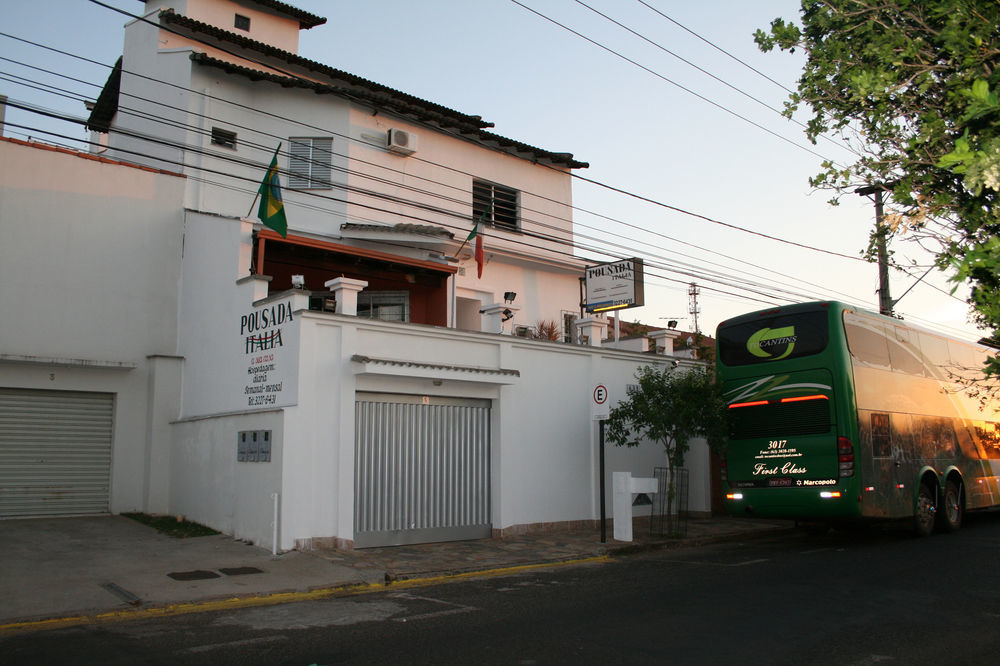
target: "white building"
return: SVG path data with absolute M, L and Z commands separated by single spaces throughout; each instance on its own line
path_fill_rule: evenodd
M 620 398 L 640 365 L 668 362 L 663 356 L 514 337 L 514 328 L 548 320 L 566 328 L 578 311 L 584 261 L 572 257 L 571 170 L 586 164 L 492 134 L 483 121 L 296 56 L 298 29 L 322 25 L 323 19 L 272 1 L 150 0 L 145 18 L 126 25 L 124 55 L 93 109 L 89 125 L 102 138 L 104 162 L 11 141 L 0 141 L 1 308 L 25 316 L 0 318 L 0 417 L 47 419 L 55 411 L 70 425 L 62 435 L 8 436 L 10 456 L 24 456 L 47 445 L 59 466 L 26 464 L 5 480 L 17 498 L 0 497 L 0 515 L 141 511 L 179 514 L 274 549 L 386 544 L 476 537 L 542 527 L 592 524 L 599 516 L 596 428 L 590 416 L 597 384 Z M 245 216 L 278 142 L 289 233 L 286 239 Z M 647 476 L 665 461 L 662 451 L 651 445 L 635 450 L 609 450 L 607 469 Z M 691 451 L 693 512 L 710 509 L 707 449 Z M 486 263 L 481 280 L 465 236 L 486 213 Z M 90 426 L 93 412 L 102 413 L 94 457 L 81 462 L 73 438 Z M 105 491 L 55 507 L 51 500 L 90 483 Z M 606 323 L 591 319 L 576 322 L 591 343 L 600 343 Z M 42 433 L 38 419 L 24 427 Z

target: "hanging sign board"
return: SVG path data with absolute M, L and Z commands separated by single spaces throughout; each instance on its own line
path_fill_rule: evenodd
M 587 312 L 598 312 L 644 306 L 643 261 L 637 257 L 613 262 L 605 263 L 586 268 L 585 277 L 585 308 Z

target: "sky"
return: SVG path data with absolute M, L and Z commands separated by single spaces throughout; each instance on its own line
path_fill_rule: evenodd
M 598 262 L 637 256 L 646 262 L 645 306 L 622 311 L 622 319 L 660 327 L 673 318 L 681 329 L 694 330 L 689 283 L 697 284 L 698 328 L 711 336 L 720 321 L 750 311 L 791 302 L 834 299 L 878 311 L 878 266 L 860 260 L 875 218 L 872 200 L 849 193 L 836 208 L 828 203 L 833 193 L 812 190 L 807 179 L 820 171 L 823 158 L 848 163 L 851 154 L 831 142 L 809 143 L 801 126 L 778 114 L 805 62 L 801 53 L 760 53 L 751 36 L 776 18 L 798 19 L 796 0 L 480 0 L 288 0 L 292 5 L 328 19 L 326 24 L 301 32 L 299 55 L 494 123 L 494 133 L 554 152 L 569 152 L 591 166 L 574 171 L 574 224 L 584 246 L 577 254 Z M 122 49 L 125 15 L 86 0 L 38 0 L 32 3 L 6 3 L 0 37 L 0 96 L 78 117 L 87 115 L 80 96 L 94 100 Z M 891 272 L 890 287 L 898 315 L 921 326 L 969 340 L 984 334 L 968 322 L 967 287 L 953 288 L 946 275 L 934 269 L 920 282 L 933 257 L 911 241 L 893 240 L 890 249 L 909 273 Z M 66 143 L 40 129 L 85 139 L 83 128 L 8 107 L 4 136 Z M 138 0 L 101 0 L 133 14 L 143 9 Z M 36 42 L 51 49 L 30 45 L 14 38 Z

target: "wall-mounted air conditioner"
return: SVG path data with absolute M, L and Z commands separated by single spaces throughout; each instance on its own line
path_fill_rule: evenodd
M 417 136 L 411 132 L 397 129 L 391 129 L 388 131 L 387 146 L 389 151 L 405 156 L 415 153 L 417 149 Z

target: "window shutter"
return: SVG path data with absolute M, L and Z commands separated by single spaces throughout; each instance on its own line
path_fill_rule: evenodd
M 306 188 L 310 187 L 310 170 L 311 144 L 308 140 L 290 139 L 289 162 L 289 175 L 288 186 L 291 188 Z
M 332 138 L 313 138 L 312 163 L 312 187 L 321 188 L 328 188 L 331 186 L 332 170 Z

